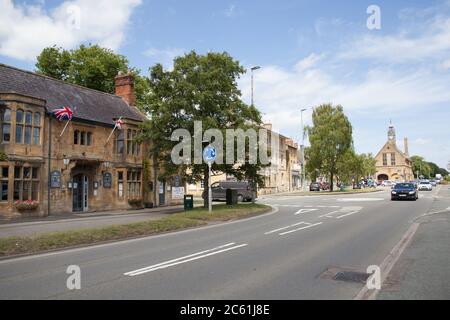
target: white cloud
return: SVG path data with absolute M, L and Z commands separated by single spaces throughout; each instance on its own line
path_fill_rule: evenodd
M 295 68 L 296 71 L 301 72 L 309 69 L 315 66 L 324 56 L 322 53 L 322 55 L 318 55 L 314 53 L 312 53 L 312 54 L 296 63 Z
M 24 5 L 14 4 L 12 0 L 0 0 L 0 47 L 0 55 L 23 60 L 34 60 L 43 48 L 55 45 L 67 48 L 72 48 L 83 42 L 94 42 L 112 49 L 118 49 L 125 37 L 125 29 L 134 8 L 140 4 L 142 0 L 99 0 L 95 1 L 81 0 L 65 1 L 49 12 L 45 9 L 42 3 L 36 5 L 22 4 Z
M 407 63 L 446 58 L 450 58 L 450 17 L 442 14 L 437 14 L 427 19 L 421 19 L 420 24 L 420 28 L 414 25 L 409 28 L 402 27 L 400 31 L 395 34 L 385 35 L 378 35 L 374 33 L 365 34 L 354 39 L 351 43 L 346 45 L 347 49 L 340 53 L 338 57 L 342 59 L 370 59 L 384 62 L 403 63 Z M 435 10 L 423 10 L 419 11 L 410 9 L 404 10 L 401 14 L 403 21 L 405 15 L 416 16 L 425 15 L 425 12 L 432 12 Z M 450 8 L 450 4 L 446 7 Z
M 178 56 L 182 56 L 185 52 L 185 50 L 178 48 L 156 49 L 158 48 L 148 48 L 143 54 L 148 57 L 152 58 L 155 62 L 161 63 L 166 69 L 170 69 L 173 68 L 173 60 Z
M 230 4 L 228 8 L 224 11 L 224 15 L 228 18 L 232 18 L 238 16 L 242 14 L 242 11 L 238 9 L 236 5 L 234 4 Z

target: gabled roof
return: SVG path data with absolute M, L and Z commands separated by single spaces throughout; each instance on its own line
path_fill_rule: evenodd
M 0 92 L 7 93 L 16 93 L 40 98 L 46 100 L 46 108 L 48 112 L 64 106 L 69 106 L 74 112 L 73 116 L 74 120 L 78 119 L 97 122 L 110 125 L 114 124 L 113 119 L 121 117 L 137 121 L 144 121 L 145 117 L 136 109 L 125 102 L 121 97 L 76 85 L 71 84 L 45 76 L 41 75 L 2 64 L 0 64 Z
M 394 147 L 395 151 L 396 151 L 401 154 L 401 155 L 407 159 L 409 159 L 409 156 L 407 155 L 402 151 L 401 151 L 395 143 L 392 143 L 388 141 L 383 146 L 375 156 L 374 158 L 377 158 L 381 152 L 385 149 L 387 145 L 392 146 Z

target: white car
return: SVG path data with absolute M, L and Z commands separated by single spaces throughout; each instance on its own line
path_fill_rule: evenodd
M 395 183 L 389 180 L 384 180 L 386 181 L 383 181 L 381 185 L 385 187 L 390 187 Z
M 418 190 L 421 191 L 432 191 L 432 184 L 428 181 L 423 181 L 419 182 L 418 186 Z

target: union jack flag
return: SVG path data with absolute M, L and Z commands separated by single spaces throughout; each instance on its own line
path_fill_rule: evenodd
M 123 126 L 124 122 L 120 117 L 119 119 L 115 121 L 115 125 L 117 129 L 118 128 L 120 131 L 122 128 L 122 124 Z
M 65 107 L 57 109 L 54 110 L 53 113 L 55 116 L 59 121 L 66 120 L 71 120 L 73 115 L 73 112 L 69 107 L 65 106 Z

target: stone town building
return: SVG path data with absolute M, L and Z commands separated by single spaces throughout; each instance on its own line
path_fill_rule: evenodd
M 278 139 L 278 153 L 272 152 L 270 161 L 273 165 L 263 168 L 261 172 L 259 173 L 263 175 L 265 182 L 265 186 L 257 190 L 259 195 L 298 190 L 301 189 L 301 176 L 300 155 L 298 145 L 290 138 L 280 135 L 272 130 L 272 124 L 264 124 L 263 126 L 267 131 L 268 146 L 271 146 L 272 139 Z M 187 193 L 200 197 L 204 190 L 204 181 L 187 185 Z M 235 177 L 224 174 L 219 172 L 211 177 L 211 183 L 229 180 L 235 180 Z
M 388 140 L 375 157 L 377 173 L 375 178 L 379 181 L 389 180 L 402 182 L 406 181 L 410 181 L 414 179 L 411 162 L 409 157 L 408 144 L 408 139 L 404 137 L 404 151 L 400 150 L 397 145 L 395 129 L 391 122 L 388 131 Z
M 131 208 L 133 199 L 156 203 L 152 191 L 152 178 L 146 174 L 144 156 L 146 147 L 132 140 L 139 130 L 139 124 L 146 119 L 134 106 L 134 90 L 133 79 L 130 74 L 118 75 L 115 80 L 116 88 L 116 95 L 108 94 L 0 64 L 0 217 L 18 217 L 29 214 L 41 216 L 71 212 L 85 212 Z M 58 121 L 52 113 L 55 109 L 68 106 L 74 111 L 73 118 L 62 135 L 60 136 L 66 121 Z M 39 204 L 35 210 L 18 211 L 16 201 L 36 200 Z M 124 123 L 121 130 L 116 130 L 111 138 L 107 140 L 114 127 L 115 120 L 121 117 Z

